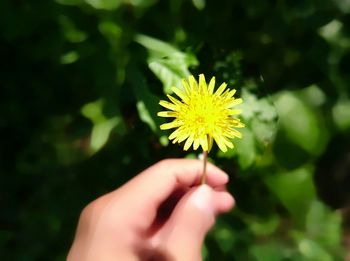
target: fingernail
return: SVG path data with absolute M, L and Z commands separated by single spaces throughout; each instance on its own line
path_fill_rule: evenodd
M 189 202 L 194 206 L 199 209 L 201 210 L 210 213 L 211 215 L 214 211 L 212 204 L 212 189 L 207 185 L 201 185 L 196 189 L 190 197 Z

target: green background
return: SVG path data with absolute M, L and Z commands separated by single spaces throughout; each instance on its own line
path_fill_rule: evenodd
M 158 103 L 180 79 L 191 73 L 197 77 L 202 72 L 208 78 L 215 75 L 218 83 L 225 81 L 244 98 L 242 119 L 246 124 L 243 140 L 234 140 L 236 148 L 223 155 L 215 147 L 209 155 L 212 161 L 231 175 L 229 189 L 236 197 L 236 209 L 221 217 L 207 238 L 203 253 L 207 260 L 344 260 L 349 248 L 350 156 L 350 103 L 349 99 L 350 33 L 350 2 L 345 0 L 236 0 L 216 1 L 194 0 L 67 0 L 45 1 L 5 0 L 0 2 L 0 54 L 1 59 L 0 118 L 1 147 L 0 154 L 1 179 L 0 186 L 0 248 L 2 260 L 64 260 L 72 240 L 81 209 L 92 200 L 124 183 L 146 167 L 164 158 L 177 157 L 197 157 L 195 152 L 183 153 L 181 146 L 168 144 L 167 133 L 160 131 L 158 126 L 165 121 L 155 115 L 161 109 Z

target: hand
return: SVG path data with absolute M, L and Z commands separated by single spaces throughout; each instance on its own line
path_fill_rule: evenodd
M 207 167 L 207 185 L 198 185 L 202 171 L 202 162 L 198 160 L 176 159 L 161 161 L 147 169 L 118 189 L 97 199 L 88 205 L 82 212 L 79 222 L 75 239 L 68 255 L 67 261 L 82 261 L 151 260 L 175 260 L 188 261 L 201 260 L 201 248 L 206 234 L 213 225 L 217 214 L 228 211 L 233 207 L 234 199 L 225 189 L 225 185 L 228 181 L 228 175 L 210 163 Z

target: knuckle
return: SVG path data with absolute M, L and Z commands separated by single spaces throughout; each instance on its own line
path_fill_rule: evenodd
M 83 209 L 80 214 L 80 219 L 79 217 L 80 221 L 81 221 L 85 223 L 85 222 L 89 222 L 93 214 L 95 208 L 96 202 L 97 201 L 93 201 L 91 202 L 83 208 Z
M 167 168 L 173 164 L 176 159 L 164 159 L 160 161 L 156 164 L 161 167 Z

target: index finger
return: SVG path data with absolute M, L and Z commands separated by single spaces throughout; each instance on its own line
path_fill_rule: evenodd
M 117 191 L 122 192 L 130 207 L 128 211 L 136 211 L 133 213 L 136 217 L 141 215 L 144 222 L 144 227 L 147 228 L 147 225 L 151 223 L 155 217 L 159 206 L 176 190 L 180 188 L 189 188 L 198 185 L 203 171 L 203 162 L 199 160 L 183 159 L 168 159 L 159 162 L 152 166 L 142 172 L 119 189 Z M 214 187 L 221 187 L 228 182 L 228 175 L 224 172 L 212 164 L 208 163 L 207 168 L 207 185 Z

